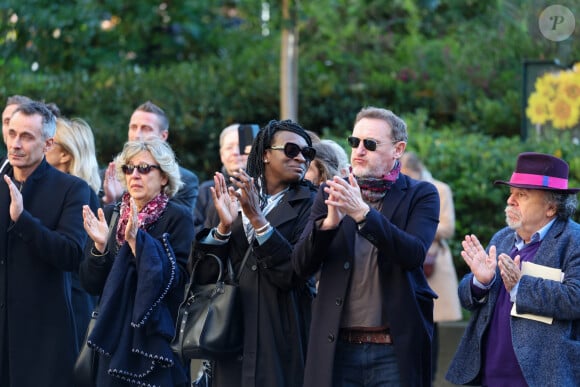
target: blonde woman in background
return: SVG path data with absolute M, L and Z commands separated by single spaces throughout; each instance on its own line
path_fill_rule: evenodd
M 453 236 L 455 229 L 455 214 L 451 188 L 446 184 L 433 178 L 431 174 L 424 165 L 416 154 L 411 152 L 405 152 L 401 158 L 401 172 L 414 179 L 431 182 L 437 188 L 440 198 L 440 217 L 434 241 L 427 253 L 425 272 L 429 284 L 438 296 L 434 301 L 434 333 L 432 349 L 433 358 L 432 367 L 433 381 L 436 373 L 439 348 L 439 341 L 438 322 L 455 321 L 462 319 L 460 303 L 457 290 L 458 286 L 458 280 L 451 253 L 447 240 Z
M 76 176 L 86 181 L 91 188 L 89 205 L 95 213 L 100 206 L 97 193 L 101 185 L 101 179 L 99 173 L 95 149 L 94 135 L 88 123 L 78 117 L 70 120 L 63 117 L 57 117 L 56 130 L 52 147 L 45 154 L 47 162 L 60 171 Z M 72 272 L 71 298 L 75 320 L 77 339 L 80 346 L 82 342 L 93 310 L 96 304 L 96 298 L 90 295 L 82 289 L 77 272 Z

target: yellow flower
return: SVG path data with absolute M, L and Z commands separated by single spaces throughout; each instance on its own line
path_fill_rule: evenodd
M 580 114 L 580 110 L 578 107 L 571 104 L 570 101 L 565 98 L 558 96 L 553 102 L 550 106 L 550 114 L 552 118 L 552 122 L 553 126 L 557 129 L 563 129 L 570 128 L 577 124 Z
M 546 73 L 537 79 L 535 83 L 535 88 L 538 93 L 549 99 L 553 99 L 556 95 L 556 90 L 558 83 L 558 78 L 556 74 L 552 73 Z
M 576 73 L 568 71 L 560 73 L 559 77 L 559 81 L 557 90 L 557 94 L 569 100 L 573 104 L 579 105 L 580 101 L 580 73 Z
M 528 105 L 526 111 L 526 115 L 530 120 L 534 124 L 545 124 L 550 118 L 550 111 L 548 107 L 549 100 L 543 95 L 535 92 L 530 95 L 528 101 Z

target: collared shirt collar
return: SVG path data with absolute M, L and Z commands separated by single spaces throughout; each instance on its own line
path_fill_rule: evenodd
M 542 241 L 548 232 L 555 221 L 556 217 L 553 219 L 539 230 L 533 234 L 531 238 L 530 243 L 538 241 Z M 519 251 L 525 246 L 525 242 L 516 232 L 514 233 L 515 237 L 515 246 L 518 250 Z

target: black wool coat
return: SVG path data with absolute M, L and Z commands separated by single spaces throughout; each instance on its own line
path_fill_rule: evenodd
M 297 273 L 305 277 L 320 271 L 318 294 L 312 305 L 312 318 L 304 383 L 304 387 L 333 387 L 332 378 L 335 351 L 344 303 L 351 281 L 354 253 L 355 234 L 359 233 L 377 247 L 382 289 L 386 305 L 383 310 L 389 323 L 401 379 L 401 385 L 406 387 L 431 386 L 431 342 L 433 326 L 433 300 L 436 296 L 428 285 L 422 270 L 422 266 L 426 253 L 434 238 L 439 218 L 439 197 L 436 189 L 431 183 L 419 182 L 401 174 L 383 200 L 382 211 L 371 209 L 360 231 L 352 218 L 346 216 L 335 230 L 317 230 L 314 222 L 327 216 L 327 205 L 323 202 L 328 196 L 321 187 L 312 209 L 311 215 L 303 234 L 294 251 L 293 260 Z
M 312 185 L 298 185 L 290 189 L 275 208 L 265 216 L 275 230 L 262 246 L 253 240 L 250 254 L 241 275 L 240 286 L 243 307 L 244 341 L 243 355 L 230 360 L 214 362 L 214 387 L 302 387 L 305 358 L 310 297 L 307 291 L 306 282 L 295 275 L 291 262 L 292 251 L 306 223 L 316 191 Z M 215 281 L 216 266 L 211 259 L 202 259 L 206 253 L 214 253 L 224 261 L 229 257 L 233 262 L 235 273 L 239 272 L 241 263 L 249 246 L 240 215 L 232 226 L 232 234 L 227 244 L 217 246 L 200 242 L 208 235 L 209 228 L 200 233 L 192 255 L 192 262 L 200 260 L 193 279 L 201 283 Z
M 11 200 L 7 184 L 0 180 L 0 263 L 0 364 L 6 364 L 6 353 L 2 349 L 9 351 L 10 374 L 12 386 L 25 387 L 31 386 L 64 387 L 71 386 L 72 367 L 78 352 L 71 298 L 71 271 L 76 270 L 83 256 L 83 249 L 87 237 L 83 227 L 82 206 L 89 203 L 90 189 L 86 182 L 76 177 L 60 172 L 43 160 L 21 187 L 24 210 L 15 224 L 10 218 L 9 209 Z M 13 177 L 10 171 L 7 176 Z

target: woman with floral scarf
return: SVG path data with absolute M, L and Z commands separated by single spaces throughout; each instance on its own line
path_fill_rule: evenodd
M 134 141 L 126 143 L 122 152 L 116 157 L 117 174 L 126 191 L 116 206 L 109 206 L 95 214 L 86 205 L 83 209 L 84 227 L 93 243 L 81 265 L 80 272 L 81 283 L 89 293 L 101 296 L 98 319 L 87 342 L 98 354 L 98 368 L 95 386 L 186 386 L 189 378 L 186 368 L 173 354 L 170 347 L 178 307 L 183 297 L 183 289 L 188 281 L 187 262 L 194 234 L 192 214 L 187 208 L 169 201 L 182 185 L 174 154 L 169 145 L 157 138 L 146 141 Z M 111 225 L 111 218 L 118 220 Z

